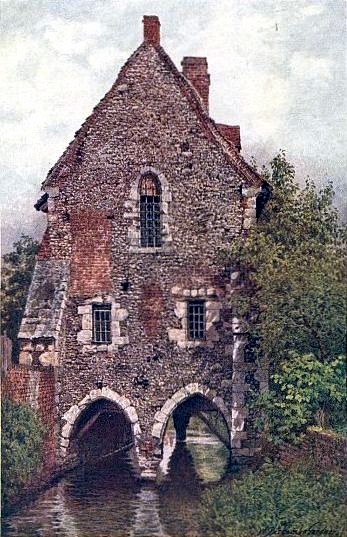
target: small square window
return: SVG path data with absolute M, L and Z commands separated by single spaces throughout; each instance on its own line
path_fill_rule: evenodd
M 92 331 L 93 329 L 93 343 L 112 343 L 111 332 L 111 304 L 93 304 Z
M 188 313 L 188 335 L 189 339 L 194 340 L 201 340 L 205 339 L 205 300 L 194 300 L 188 302 L 187 315 Z

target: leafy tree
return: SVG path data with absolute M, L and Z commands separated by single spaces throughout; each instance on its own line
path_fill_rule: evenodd
M 2 318 L 1 329 L 2 333 L 6 332 L 8 337 L 13 341 L 13 350 L 15 357 L 18 352 L 17 336 L 24 310 L 29 287 L 31 281 L 35 263 L 35 257 L 38 247 L 38 242 L 28 236 L 22 235 L 19 241 L 15 242 L 13 250 L 9 253 L 3 256 L 1 280 L 1 320 Z
M 333 207 L 333 190 L 330 183 L 319 191 L 309 178 L 301 189 L 295 181 L 295 169 L 285 158 L 285 152 L 281 151 L 272 161 L 270 170 L 263 170 L 264 177 L 271 184 L 272 195 L 262 212 L 257 224 L 243 243 L 233 246 L 227 255 L 231 262 L 239 263 L 248 283 L 248 289 L 233 300 L 233 310 L 245 319 L 253 340 L 257 342 L 258 355 L 271 364 L 275 364 L 289 357 L 289 351 L 305 354 L 312 353 L 321 361 L 331 360 L 335 356 L 343 353 L 345 349 L 345 287 L 344 271 L 346 256 L 346 228 L 340 224 L 337 210 Z
M 210 491 L 204 493 L 202 509 L 200 513 L 201 534 L 216 537 L 244 537 L 305 535 L 312 537 L 317 534 L 339 536 L 345 535 L 346 527 L 343 477 L 332 472 L 317 473 L 313 466 L 305 464 L 287 469 L 277 464 L 264 464 L 260 470 L 248 473 L 242 478 L 231 480 Z
M 302 434 L 308 425 L 316 424 L 323 428 L 329 427 L 338 429 L 345 423 L 345 413 L 346 391 L 345 386 L 346 368 L 344 356 L 338 357 L 329 362 L 323 363 L 313 355 L 297 355 L 293 353 L 288 361 L 283 361 L 277 369 L 271 376 L 270 383 L 270 389 L 256 398 L 254 405 L 258 413 L 256 424 L 270 442 L 278 444 L 284 441 L 296 443 L 300 441 Z
M 24 404 L 15 403 L 6 398 L 2 403 L 1 408 L 1 421 L 2 425 L 1 444 L 2 460 L 1 483 L 1 492 L 3 509 L 6 511 L 9 500 L 13 499 L 20 491 L 22 487 L 28 480 L 31 475 L 41 462 L 41 456 L 44 434 L 45 430 L 41 422 L 30 407 Z

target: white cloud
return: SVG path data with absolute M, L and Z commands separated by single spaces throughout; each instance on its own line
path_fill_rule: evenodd
M 324 12 L 325 8 L 322 4 L 309 4 L 309 5 L 301 7 L 300 12 L 305 16 L 313 16 L 320 15 Z
M 303 0 L 292 2 L 285 0 L 267 0 L 263 2 L 235 0 L 192 0 L 185 3 L 176 1 L 134 0 L 96 2 L 81 0 L 42 3 L 42 13 L 35 9 L 35 0 L 28 2 L 12 0 L 4 3 L 11 17 L 5 28 L 1 51 L 3 72 L 0 91 L 3 98 L 3 142 L 0 148 L 0 158 L 8 172 L 4 178 L 3 205 L 11 204 L 11 193 L 22 197 L 21 213 L 16 222 L 30 220 L 32 213 L 32 200 L 46 174 L 72 138 L 74 133 L 114 81 L 121 66 L 142 39 L 142 15 L 156 13 L 160 16 L 163 45 L 179 67 L 183 55 L 207 55 L 211 77 L 211 114 L 218 121 L 241 125 L 242 142 L 246 152 L 258 147 L 258 153 L 271 156 L 280 147 L 286 147 L 299 163 L 306 158 L 326 162 L 331 174 L 340 174 L 343 160 L 341 138 L 342 114 L 341 105 L 345 82 L 340 64 L 342 56 L 342 2 L 337 0 L 334 11 L 326 10 L 326 0 Z M 28 20 L 20 17 L 25 7 Z M 16 218 L 13 210 L 10 218 Z
M 222 4 L 205 30 L 199 37 L 208 49 L 208 58 L 211 75 L 211 111 L 217 120 L 241 125 L 242 137 L 252 141 L 258 140 L 263 142 L 273 138 L 277 139 L 291 103 L 290 82 L 281 69 L 275 67 L 283 60 L 279 57 L 278 42 L 279 38 L 276 28 L 276 21 L 280 19 L 272 13 L 263 13 L 258 9 L 247 9 L 238 3 L 231 5 L 227 1 Z
M 322 57 L 313 57 L 300 52 L 295 52 L 292 57 L 290 64 L 291 72 L 295 77 L 314 80 L 316 83 L 321 84 L 328 83 L 333 79 L 332 72 L 333 65 L 330 59 Z
M 112 69 L 116 65 L 120 64 L 125 63 L 126 59 L 125 54 L 116 47 L 110 46 L 102 47 L 93 50 L 88 56 L 88 62 L 91 67 L 96 70 L 106 71 Z
M 59 151 L 63 151 L 77 129 L 99 99 L 103 94 L 92 70 L 87 66 L 71 60 L 64 55 L 55 54 L 47 49 L 43 55 L 39 40 L 18 36 L 8 43 L 3 51 L 4 65 L 4 74 L 2 81 L 1 94 L 6 96 L 4 110 L 10 118 L 2 122 L 5 134 L 0 153 L 4 165 L 14 169 L 18 174 L 38 172 L 38 187 L 49 168 L 59 156 Z M 20 122 L 11 121 L 11 113 L 20 118 Z M 23 65 L 30 74 L 20 75 Z
M 78 54 L 82 54 L 87 51 L 90 47 L 96 43 L 98 37 L 102 36 L 105 32 L 105 28 L 101 23 L 94 21 L 81 22 L 72 20 L 68 21 L 57 17 L 51 17 L 37 24 L 38 31 L 43 30 L 43 39 L 53 50 L 61 54 L 71 55 Z

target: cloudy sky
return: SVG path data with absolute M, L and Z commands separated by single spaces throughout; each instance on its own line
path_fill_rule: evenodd
M 285 148 L 301 179 L 309 173 L 320 185 L 328 179 L 333 179 L 337 193 L 337 203 L 341 208 L 346 187 L 345 174 L 345 100 L 346 88 L 345 65 L 346 42 L 345 25 L 345 0 L 0 0 L 2 33 L 1 49 L 3 105 L 0 112 L 3 130 L 1 148 L 1 191 L 3 252 L 7 250 L 22 232 L 39 237 L 44 225 L 44 217 L 33 209 L 46 173 L 59 157 L 85 118 L 113 83 L 121 66 L 142 40 L 142 14 L 157 14 L 161 19 L 162 45 L 178 66 L 184 55 L 207 56 L 211 78 L 210 113 L 219 122 L 241 125 L 243 153 L 247 158 L 254 154 L 260 163 L 267 162 L 279 148 Z

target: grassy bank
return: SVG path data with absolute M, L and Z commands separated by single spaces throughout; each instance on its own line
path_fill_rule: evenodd
M 309 462 L 286 468 L 277 463 L 265 463 L 260 469 L 224 483 L 215 489 L 204 494 L 202 510 L 200 516 L 201 533 L 215 537 L 292 536 L 304 535 L 313 537 L 318 535 L 339 537 L 346 534 L 347 528 L 345 520 L 343 477 L 334 471 L 320 472 Z

